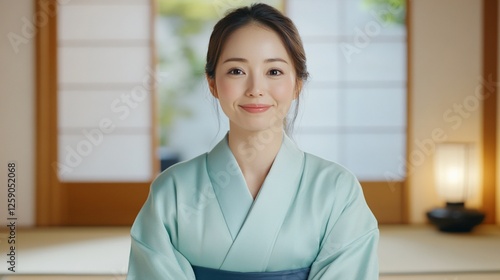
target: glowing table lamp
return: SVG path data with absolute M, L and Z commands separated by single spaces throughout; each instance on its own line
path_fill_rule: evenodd
M 442 231 L 449 232 L 467 232 L 471 231 L 473 227 L 481 223 L 484 218 L 484 214 L 476 210 L 465 208 L 465 202 L 477 181 L 477 177 L 472 167 L 471 144 L 465 143 L 443 143 L 436 145 L 434 164 L 436 186 L 439 194 L 446 202 L 446 208 L 436 208 L 426 213 L 428 219 Z

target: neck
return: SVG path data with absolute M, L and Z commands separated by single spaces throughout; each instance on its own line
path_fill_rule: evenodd
M 269 130 L 255 132 L 243 131 L 232 129 L 229 131 L 228 142 L 229 146 L 246 180 L 251 193 L 255 197 L 270 169 L 281 146 L 284 135 L 282 130 L 277 131 Z
M 278 131 L 269 130 L 256 132 L 242 131 L 231 129 L 229 132 L 229 146 L 235 157 L 239 161 L 237 162 L 247 166 L 260 165 L 267 160 L 271 164 L 280 149 L 284 133 L 282 130 Z

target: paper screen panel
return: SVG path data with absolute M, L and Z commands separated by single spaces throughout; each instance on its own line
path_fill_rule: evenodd
M 356 48 L 359 52 L 348 53 L 348 52 L 343 53 L 343 59 L 339 60 L 344 63 L 345 75 L 345 80 L 349 82 L 399 82 L 402 87 L 406 78 L 406 44 L 402 39 L 401 42 L 387 42 L 381 43 L 377 42 L 373 42 L 365 47 Z
M 59 48 L 59 82 L 64 85 L 74 83 L 80 84 L 85 83 L 93 84 L 97 83 L 104 84 L 131 83 L 137 83 L 151 76 L 150 55 L 150 49 L 148 46 L 140 47 L 129 47 L 125 46 L 117 47 L 90 47 L 83 46 L 79 47 L 63 47 Z
M 342 160 L 340 159 L 341 153 L 339 140 L 339 136 L 334 134 L 309 133 L 305 134 L 298 133 L 293 137 L 299 147 L 306 152 L 310 153 L 328 160 L 333 161 L 338 163 Z
M 373 89 L 347 89 L 344 91 L 345 109 L 344 125 L 352 127 L 367 127 L 370 129 L 404 128 L 406 125 L 406 112 L 405 108 L 406 100 L 406 90 L 403 88 L 375 88 Z
M 118 181 L 125 181 L 129 182 L 138 181 L 146 181 L 150 179 L 151 173 L 151 162 L 150 157 L 151 145 L 150 136 L 147 132 L 143 134 L 127 135 L 99 133 L 94 129 L 90 129 L 81 135 L 59 135 L 59 155 L 60 179 L 67 182 L 76 181 L 109 181 L 113 182 Z
M 151 94 L 148 90 L 144 93 L 136 94 L 133 86 L 131 90 L 83 91 L 79 90 L 71 91 L 59 91 L 59 129 L 86 127 L 96 127 L 104 119 L 110 119 L 116 127 L 122 127 L 129 128 L 140 127 L 147 128 L 151 127 Z
M 304 37 L 321 36 L 337 36 L 340 32 L 341 25 L 338 19 L 341 10 L 338 8 L 342 5 L 341 1 L 322 0 L 318 1 L 288 0 L 286 4 L 290 7 L 288 16 L 292 18 L 299 31 L 300 35 Z M 303 15 L 314 15 L 315 19 L 313 22 L 309 17 Z
M 58 23 L 58 93 L 59 163 L 68 167 L 72 172 L 62 172 L 67 169 L 58 168 L 61 181 L 82 182 L 140 182 L 149 181 L 155 173 L 152 166 L 153 147 L 152 112 L 152 89 L 156 81 L 152 64 L 151 19 L 151 1 L 145 0 L 75 0 L 59 5 Z M 72 167 L 71 158 L 75 161 Z
M 132 5 L 110 5 L 108 1 L 103 1 L 102 5 L 61 5 L 59 11 L 59 20 L 65 23 L 59 25 L 59 40 L 65 40 L 148 40 L 150 34 L 149 30 L 150 8 L 148 4 Z M 111 16 L 116 14 L 121 16 Z
M 341 78 L 340 65 L 339 66 L 340 53 L 339 44 L 329 42 L 323 43 L 309 42 L 305 42 L 304 47 L 307 58 L 307 65 L 310 76 L 310 82 L 336 82 Z
M 406 175 L 404 171 L 405 148 L 404 141 L 406 136 L 404 132 L 399 133 L 371 134 L 367 133 L 345 134 L 343 139 L 345 144 L 345 157 L 340 161 L 357 175 L 359 180 L 374 181 L 386 181 L 388 176 L 393 180 L 403 180 Z
M 336 126 L 340 125 L 339 115 L 339 111 L 342 110 L 340 100 L 338 89 L 330 89 L 307 87 L 302 94 L 299 106 L 300 114 L 296 122 L 296 123 L 302 127 L 321 127 Z

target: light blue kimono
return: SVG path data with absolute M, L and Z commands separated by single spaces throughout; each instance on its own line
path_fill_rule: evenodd
M 271 168 L 255 200 L 251 196 L 239 167 L 228 145 L 227 136 L 211 151 L 185 162 L 173 166 L 162 173 L 153 183 L 147 200 L 137 217 L 131 230 L 132 242 L 127 280 L 195 279 L 193 266 L 240 272 L 269 272 L 310 268 L 308 279 L 343 280 L 367 280 L 378 279 L 378 266 L 377 249 L 379 234 L 377 222 L 366 203 L 359 183 L 351 173 L 339 165 L 303 152 L 286 136 Z

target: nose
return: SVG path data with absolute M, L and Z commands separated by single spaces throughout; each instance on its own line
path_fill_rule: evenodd
M 263 96 L 263 91 L 264 83 L 261 78 L 262 77 L 258 77 L 258 75 L 254 75 L 248 78 L 246 94 L 249 97 L 258 97 Z

